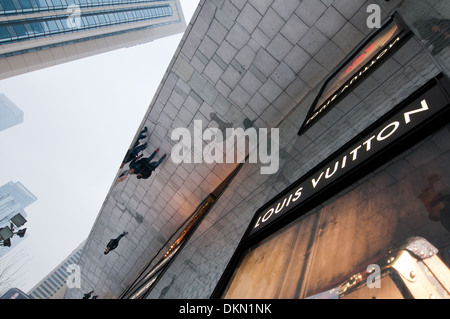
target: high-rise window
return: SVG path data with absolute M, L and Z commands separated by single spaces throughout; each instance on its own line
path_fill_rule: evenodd
M 118 25 L 152 19 L 172 16 L 172 9 L 168 4 L 162 6 L 140 7 L 131 8 L 124 10 L 124 9 L 96 11 L 92 13 L 83 13 L 80 17 L 79 24 L 74 28 L 68 21 L 69 13 L 47 17 L 32 18 L 21 20 L 11 20 L 0 22 L 0 44 L 5 44 L 33 39 L 89 30 L 104 27 Z
M 123 5 L 135 4 L 150 3 L 158 1 L 159 2 L 163 2 L 168 0 L 95 0 L 80 0 L 78 1 L 70 0 L 18 0 L 0 0 L 0 15 L 11 15 L 29 13 L 45 12 L 59 10 L 64 10 L 71 5 L 77 5 L 81 8 L 92 7 L 99 7 Z
M 186 26 L 181 7 L 180 0 L 0 0 L 0 45 L 2 49 L 0 53 L 0 79 L 54 65 L 67 62 L 97 54 L 145 43 L 184 31 Z M 23 58 L 14 58 L 18 56 L 23 56 Z M 61 47 L 67 48 L 61 51 Z M 2 120 L 0 116 L 0 128 Z

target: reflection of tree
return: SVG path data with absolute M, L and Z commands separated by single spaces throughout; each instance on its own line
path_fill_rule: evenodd
M 433 175 L 429 177 L 429 186 L 417 196 L 422 202 L 427 210 L 429 214 L 429 219 L 436 221 L 440 221 L 445 228 L 450 232 L 450 195 L 442 195 L 436 191 L 435 183 L 441 179 L 441 176 L 437 174 L 433 174 Z
M 29 255 L 21 251 L 17 252 L 12 252 L 0 258 L 0 295 L 2 295 L 9 289 L 17 286 L 23 283 L 23 277 L 24 273 L 23 270 L 23 266 L 30 260 Z

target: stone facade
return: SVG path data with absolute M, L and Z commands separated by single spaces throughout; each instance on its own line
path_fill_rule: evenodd
M 159 147 L 161 154 L 170 152 L 175 143 L 170 137 L 173 130 L 185 126 L 194 132 L 194 120 L 201 120 L 210 127 L 243 127 L 250 122 L 256 128 L 280 128 L 280 170 L 275 175 L 261 175 L 259 164 L 246 163 L 150 294 L 148 298 L 209 298 L 222 273 L 256 210 L 386 112 L 441 70 L 448 72 L 448 50 L 432 59 L 419 40 L 413 37 L 343 100 L 302 136 L 296 135 L 309 108 L 326 78 L 339 64 L 372 30 L 367 27 L 367 6 L 373 3 L 380 4 L 383 21 L 397 9 L 409 24 L 415 19 L 416 6 L 424 6 L 423 16 L 450 11 L 445 1 L 423 2 L 343 0 L 207 0 L 201 1 L 142 123 L 150 131 L 146 156 Z M 83 292 L 93 290 L 102 298 L 117 298 L 133 281 L 146 265 L 166 251 L 173 237 L 202 200 L 235 168 L 236 164 L 175 163 L 166 159 L 147 181 L 132 177 L 112 186 L 90 235 L 80 262 L 83 276 L 82 290 L 69 290 L 65 298 L 79 298 Z M 104 256 L 102 252 L 107 242 L 124 230 L 131 232 L 110 255 Z

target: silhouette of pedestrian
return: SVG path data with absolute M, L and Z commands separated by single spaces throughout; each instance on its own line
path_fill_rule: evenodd
M 143 155 L 139 155 L 140 152 L 144 150 L 147 146 L 147 143 L 146 143 L 139 145 L 140 144 L 140 140 L 145 139 L 147 136 L 147 127 L 145 127 L 140 133 L 140 134 L 136 142 L 131 149 L 128 150 L 121 164 L 120 168 L 123 168 L 124 165 L 129 162 L 133 160 L 141 157 Z
M 92 296 L 90 295 L 95 291 L 91 291 L 91 292 L 84 294 L 82 299 L 88 299 Z
M 137 158 L 133 159 L 129 165 L 129 170 L 123 172 L 119 177 L 116 182 L 116 184 L 126 179 L 128 175 L 132 175 L 135 174 L 138 179 L 148 179 L 151 175 L 154 170 L 158 167 L 167 156 L 165 153 L 158 161 L 151 161 L 155 156 L 159 149 L 157 149 L 147 158 Z
M 107 246 L 104 252 L 105 255 L 116 248 L 117 248 L 118 245 L 121 238 L 128 234 L 128 232 L 124 232 L 116 238 L 115 239 L 111 239 L 107 245 Z
M 139 159 L 131 161 L 129 174 L 136 174 L 138 179 L 148 179 L 151 175 L 154 170 L 160 165 L 162 161 L 166 158 L 167 154 L 164 154 L 157 162 L 153 161 L 154 162 L 151 161 L 155 156 L 159 149 L 157 149 L 147 158 Z

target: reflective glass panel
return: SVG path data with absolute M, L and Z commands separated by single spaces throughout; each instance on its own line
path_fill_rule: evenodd
M 58 27 L 55 21 L 51 20 L 50 20 L 46 22 L 48 23 L 47 24 L 50 30 L 51 31 L 53 32 L 58 31 Z
M 0 26 L 0 39 L 9 39 L 10 37 L 10 35 L 6 28 L 7 27 Z
M 19 35 L 19 37 L 26 36 L 28 34 L 24 25 L 14 25 L 13 27 L 18 37 Z
M 5 36 L 5 39 L 9 38 L 10 42 L 16 41 L 15 36 L 19 37 L 21 41 L 37 36 L 50 36 L 58 33 L 73 32 L 73 28 L 67 24 L 68 14 L 53 18 L 49 17 L 44 20 L 38 19 L 28 19 L 23 22 L 18 21 L 13 24 L 8 25 L 4 25 L 9 33 L 11 37 Z M 157 14 L 158 11 L 166 13 L 171 13 L 170 6 L 163 10 L 162 8 L 147 8 L 130 10 L 126 11 L 118 10 L 115 12 L 103 12 L 99 11 L 88 15 L 84 14 L 81 15 L 80 24 L 76 31 L 80 31 L 88 29 L 96 28 L 114 24 L 118 25 L 120 24 L 138 21 L 148 18 L 157 18 L 161 16 Z M 19 0 L 31 6 L 31 1 L 40 1 L 38 5 L 42 6 L 44 0 Z M 9 0 L 0 0 L 4 2 Z M 8 43 L 6 40 L 2 43 Z M 62 2 L 59 0 L 57 4 Z
M 37 3 L 39 7 L 45 8 L 48 7 L 48 6 L 45 0 L 36 0 Z
M 22 9 L 31 9 L 32 7 L 30 0 L 19 0 L 20 6 L 21 4 Z
M 30 23 L 31 29 L 36 33 L 43 33 L 43 28 L 41 24 L 36 22 L 34 23 Z
M 15 6 L 13 4 L 11 0 L 0 0 L 1 3 L 5 11 L 14 10 L 15 10 Z

